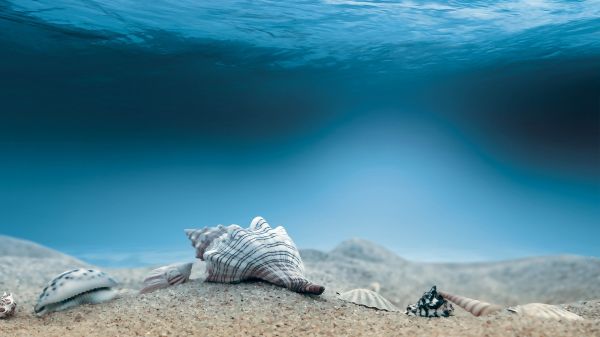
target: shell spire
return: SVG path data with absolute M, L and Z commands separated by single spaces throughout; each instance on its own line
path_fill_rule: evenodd
M 205 280 L 211 282 L 234 283 L 252 279 L 260 279 L 289 289 L 297 292 L 320 295 L 324 290 L 323 286 L 308 281 L 304 275 L 304 266 L 297 248 L 283 227 L 271 228 L 267 222 L 261 217 L 257 217 L 252 220 L 250 227 L 246 229 L 237 225 L 210 227 L 196 230 L 190 229 L 184 230 L 196 249 L 196 257 L 206 262 L 208 276 Z
M 438 291 L 439 294 L 446 299 L 454 303 L 469 312 L 475 316 L 482 316 L 486 315 L 500 311 L 504 309 L 503 307 L 498 305 L 492 304 L 463 296 L 450 294 L 442 291 Z

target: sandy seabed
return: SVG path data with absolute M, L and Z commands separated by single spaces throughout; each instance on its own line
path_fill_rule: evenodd
M 422 282 L 429 283 L 436 280 L 436 276 L 428 275 L 428 266 L 413 265 L 390 254 L 375 245 L 357 241 L 341 250 L 326 253 L 311 251 L 303 252 L 309 278 L 326 286 L 326 292 L 320 296 L 301 295 L 279 287 L 262 282 L 251 282 L 236 284 L 207 283 L 202 281 L 202 263 L 196 263 L 191 281 L 185 284 L 138 296 L 135 290 L 140 288 L 141 281 L 150 268 L 122 269 L 103 269 L 120 281 L 123 288 L 129 290 L 120 298 L 107 303 L 83 306 L 37 318 L 33 313 L 33 305 L 44 284 L 57 274 L 70 268 L 88 266 L 82 262 L 57 252 L 34 255 L 35 249 L 26 250 L 18 256 L 0 255 L 0 291 L 12 291 L 18 303 L 18 310 L 14 317 L 0 321 L 0 336 L 12 337 L 55 336 L 341 336 L 554 336 L 587 337 L 600 336 L 600 300 L 581 299 L 582 290 L 577 285 L 564 282 L 564 276 L 556 275 L 563 282 L 561 299 L 573 297 L 573 302 L 562 306 L 584 317 L 585 321 L 559 321 L 520 317 L 506 312 L 475 318 L 458 307 L 450 318 L 432 318 L 410 317 L 402 313 L 379 311 L 344 302 L 336 298 L 336 292 L 367 285 L 374 280 L 381 282 L 383 294 L 402 308 L 410 298 L 415 302 L 427 288 L 420 284 L 415 288 L 403 286 L 400 277 L 391 272 L 418 272 L 430 278 Z M 597 289 L 590 289 L 600 278 L 598 259 L 572 260 L 557 259 L 550 264 L 555 271 L 565 263 L 579 271 L 578 277 L 591 278 L 590 283 L 582 282 L 587 288 L 589 296 L 596 296 Z M 458 279 L 468 279 L 470 269 L 452 265 L 449 270 L 461 275 Z M 559 293 L 552 284 L 552 279 L 545 278 L 549 284 L 537 285 L 555 293 Z M 493 288 L 490 280 L 484 281 L 479 274 L 481 288 Z M 487 266 L 487 270 L 493 274 L 505 268 Z M 512 302 L 513 296 L 504 298 L 498 296 L 497 301 Z M 457 284 L 446 281 L 446 287 L 458 288 Z M 431 269 L 444 275 L 438 264 Z M 511 296 L 521 291 L 517 283 Z M 479 290 L 474 285 L 472 291 L 475 295 Z M 536 295 L 548 298 L 551 294 Z M 475 266 L 476 270 L 481 270 L 483 266 Z

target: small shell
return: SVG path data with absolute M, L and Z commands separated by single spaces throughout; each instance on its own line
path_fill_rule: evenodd
M 301 293 L 306 293 L 319 295 L 324 292 L 324 287 L 310 282 L 304 277 L 304 267 L 298 250 L 284 228 L 280 226 L 272 229 L 262 217 L 255 217 L 247 230 L 236 225 L 211 227 L 195 230 L 191 229 L 185 230 L 193 245 L 196 249 L 196 256 L 206 262 L 206 268 L 208 275 L 205 281 L 216 282 L 233 283 L 251 279 L 260 279 L 289 289 Z
M 393 312 L 399 311 L 400 310 L 382 296 L 374 291 L 367 289 L 355 289 L 343 293 L 339 295 L 339 298 L 345 301 L 353 303 L 359 305 L 371 308 Z
M 84 303 L 94 304 L 104 302 L 115 298 L 119 293 L 112 288 L 116 286 L 117 282 L 103 272 L 91 269 L 75 269 L 63 273 L 57 276 L 47 284 L 40 295 L 34 310 L 38 317 L 48 312 L 64 310 Z
M 455 310 L 448 300 L 443 297 L 437 290 L 437 288 L 434 284 L 431 289 L 423 294 L 419 300 L 414 304 L 407 306 L 405 314 L 410 316 L 431 317 L 448 317 L 452 315 Z
M 381 289 L 381 286 L 379 282 L 373 282 L 366 288 L 373 291 L 377 293 L 379 293 Z
M 583 318 L 578 315 L 561 308 L 554 305 L 545 304 L 539 303 L 529 303 L 531 304 L 520 305 L 513 307 L 506 308 L 509 311 L 515 313 L 521 316 L 535 317 L 539 318 L 559 320 L 583 320 Z
M 446 299 L 454 303 L 469 312 L 475 316 L 482 316 L 501 311 L 503 307 L 485 302 L 477 300 L 462 296 L 450 294 L 439 290 L 439 294 L 443 296 Z
M 12 294 L 7 294 L 5 291 L 4 293 L 0 298 L 0 318 L 7 318 L 15 314 L 17 304 L 16 303 L 13 298 Z
M 140 293 L 147 293 L 174 285 L 182 284 L 188 281 L 190 276 L 193 263 L 179 263 L 165 266 L 152 270 L 144 280 L 143 282 L 144 286 Z

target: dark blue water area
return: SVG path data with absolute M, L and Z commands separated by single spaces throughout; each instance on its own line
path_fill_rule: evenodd
M 407 258 L 430 261 L 480 261 L 553 254 L 600 255 L 597 241 L 600 231 L 600 5 L 593 1 L 170 1 L 37 1 L 0 1 L 0 233 L 33 240 L 103 266 L 151 265 L 194 258 L 193 250 L 182 229 L 232 223 L 246 225 L 258 214 L 275 224 L 283 224 L 300 248 L 330 249 L 346 238 L 359 237 L 377 242 Z

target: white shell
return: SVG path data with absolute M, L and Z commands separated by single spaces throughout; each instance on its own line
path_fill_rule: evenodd
M 379 293 L 381 289 L 381 286 L 379 282 L 373 282 L 366 288 L 373 291 L 377 293 Z
M 324 287 L 310 282 L 304 277 L 304 266 L 297 248 L 283 227 L 271 228 L 262 217 L 255 217 L 247 230 L 237 225 L 211 227 L 195 230 L 191 229 L 185 230 L 193 245 L 196 249 L 196 256 L 206 262 L 206 268 L 208 275 L 205 281 L 216 282 L 233 283 L 251 279 L 260 279 L 289 289 L 301 293 L 306 293 L 319 295 L 324 291 Z
M 513 307 L 507 308 L 508 311 L 515 313 L 521 316 L 535 317 L 539 318 L 559 320 L 583 320 L 582 317 L 574 313 L 568 311 L 557 306 L 553 305 L 538 303 L 529 303 L 531 304 L 520 305 Z
M 5 291 L 4 293 L 0 298 L 0 318 L 6 318 L 13 315 L 15 312 L 17 304 L 16 303 L 13 298 L 12 294 L 7 294 Z
M 40 316 L 48 312 L 64 310 L 71 307 L 86 303 L 94 304 L 110 300 L 117 296 L 118 292 L 111 288 L 116 286 L 117 282 L 105 273 L 97 270 L 89 269 L 75 269 L 63 273 L 57 276 L 47 284 L 40 295 L 37 303 L 34 309 L 36 314 Z
M 343 293 L 339 295 L 339 298 L 345 301 L 360 305 L 371 308 L 393 312 L 399 311 L 399 309 L 381 295 L 375 292 L 368 289 L 355 289 Z
M 182 284 L 188 281 L 190 276 L 193 263 L 179 263 L 165 266 L 152 270 L 144 280 L 143 282 L 144 286 L 140 293 L 147 293 L 174 285 Z

